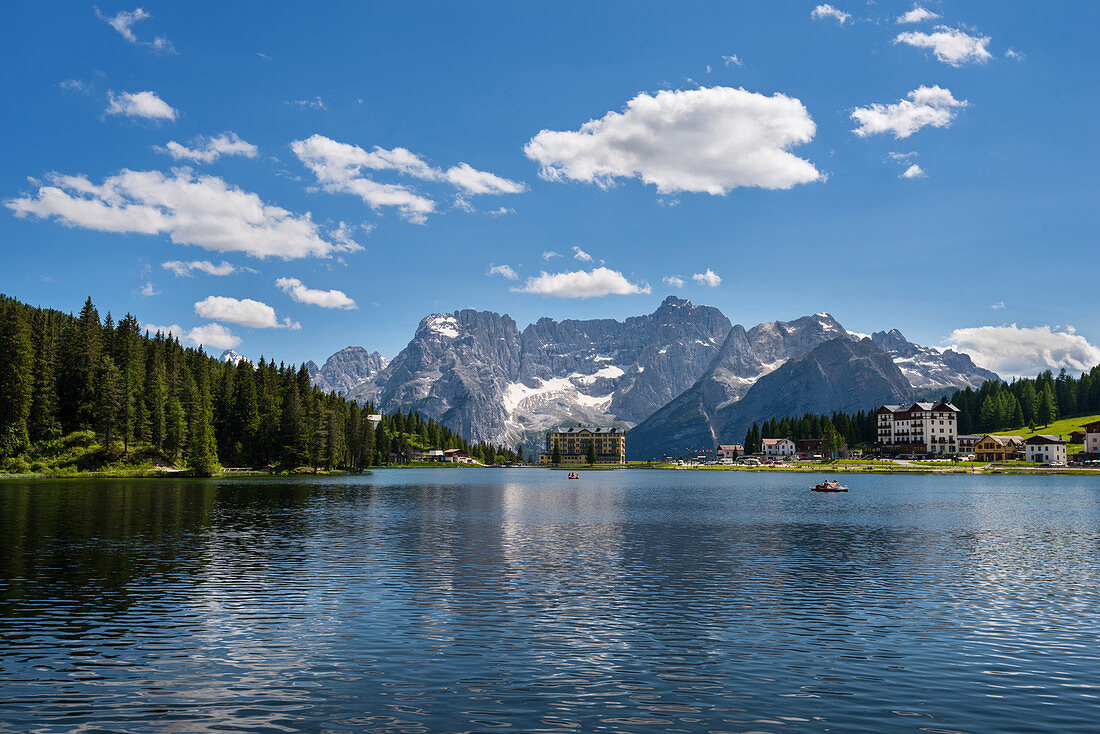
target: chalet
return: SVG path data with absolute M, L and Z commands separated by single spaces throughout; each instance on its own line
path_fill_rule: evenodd
M 715 454 L 715 459 L 719 461 L 726 460 L 732 460 L 737 458 L 744 453 L 744 447 L 739 444 L 731 444 L 729 445 L 718 445 Z
M 424 455 L 423 460 L 431 462 L 444 462 L 444 452 L 440 449 L 430 449 Z
M 795 455 L 796 449 L 796 444 L 788 438 L 764 438 L 762 441 L 762 453 L 768 457 L 790 457 Z
M 1068 438 L 1068 443 L 1079 444 L 1084 444 L 1086 439 L 1087 433 L 1083 430 L 1071 431 Z
M 467 454 L 464 450 L 457 448 L 443 450 L 443 457 L 442 461 L 446 463 L 471 463 Z
M 1024 440 L 1019 436 L 985 435 L 976 444 L 974 450 L 976 460 L 992 462 L 1018 460 L 1022 460 L 1024 456 Z
M 959 451 L 957 436 L 957 420 L 959 409 L 949 402 L 917 402 L 910 405 L 884 405 L 877 410 L 878 445 L 883 451 L 896 452 L 937 454 L 953 454 Z
M 1067 460 L 1067 441 L 1057 436 L 1049 435 L 1036 435 L 1025 440 L 1026 459 L 1031 462 L 1055 464 L 1065 464 Z
M 797 442 L 796 449 L 798 454 L 805 459 L 823 458 L 823 441 L 820 439 L 802 439 Z

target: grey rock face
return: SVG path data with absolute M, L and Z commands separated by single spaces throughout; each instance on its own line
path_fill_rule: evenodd
M 850 412 L 913 399 L 915 391 L 890 356 L 867 339 L 857 341 L 843 335 L 819 344 L 803 356 L 791 359 L 775 370 L 759 378 L 739 401 L 728 403 L 718 409 L 713 406 L 715 382 L 701 382 L 628 433 L 627 447 L 630 458 L 651 458 L 662 453 L 677 454 L 698 448 L 710 448 L 718 443 L 739 443 L 753 422 L 805 413 L 823 413 L 837 410 Z
M 948 391 L 969 386 L 976 387 L 989 380 L 999 379 L 996 373 L 976 366 L 968 355 L 949 350 L 940 350 L 911 343 L 895 328 L 888 332 L 882 331 L 873 333 L 870 340 L 889 354 L 918 393 L 934 393 L 938 391 Z
M 379 352 L 369 352 L 362 347 L 349 346 L 331 355 L 321 368 L 311 361 L 306 365 L 315 384 L 327 392 L 334 391 L 344 396 L 360 384 L 373 380 L 389 363 Z

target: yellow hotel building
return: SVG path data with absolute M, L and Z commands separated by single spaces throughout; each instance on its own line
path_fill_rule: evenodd
M 625 431 L 620 428 L 596 428 L 574 427 L 550 431 L 547 436 L 545 453 L 539 453 L 539 465 L 548 466 L 552 464 L 552 459 L 556 448 L 561 457 L 560 466 L 583 466 L 588 464 L 589 445 L 595 444 L 596 465 L 625 465 Z

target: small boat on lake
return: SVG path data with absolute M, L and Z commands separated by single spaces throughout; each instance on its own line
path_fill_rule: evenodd
M 568 479 L 573 480 L 579 480 L 580 478 L 579 473 L 575 472 L 570 472 L 568 476 Z
M 814 492 L 847 492 L 848 488 L 833 480 L 829 480 L 818 484 L 811 488 Z

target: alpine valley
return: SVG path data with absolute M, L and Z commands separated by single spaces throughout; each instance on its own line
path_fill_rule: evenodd
M 641 459 L 722 443 L 740 442 L 752 422 L 808 412 L 851 411 L 943 393 L 998 378 L 995 373 L 977 367 L 966 354 L 912 344 L 897 330 L 864 335 L 850 333 L 827 312 L 788 321 L 765 322 L 749 329 L 731 323 L 719 309 L 670 296 L 651 314 L 624 319 L 566 320 L 540 319 L 521 330 L 508 315 L 468 310 L 426 315 L 409 344 L 391 361 L 361 347 L 348 347 L 332 355 L 322 366 L 307 364 L 315 384 L 388 412 L 411 409 L 441 421 L 469 439 L 542 450 L 545 430 L 569 422 L 628 427 L 628 458 Z

